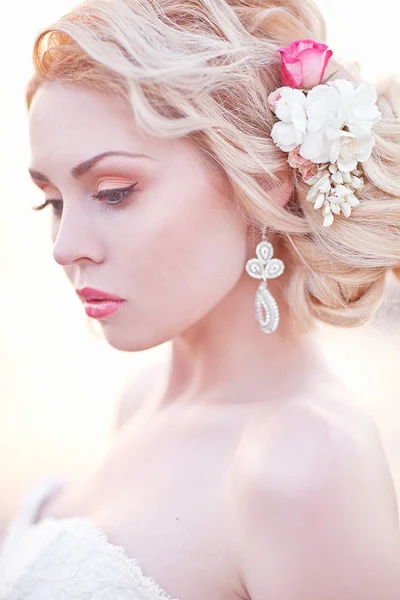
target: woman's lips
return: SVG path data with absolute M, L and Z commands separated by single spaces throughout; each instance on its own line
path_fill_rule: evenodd
M 85 288 L 75 290 L 83 302 L 86 314 L 91 317 L 96 318 L 102 318 L 114 314 L 125 300 L 121 298 L 91 287 L 83 287 Z
M 114 313 L 122 304 L 125 300 L 92 300 L 90 301 L 84 301 L 84 305 L 85 311 L 87 315 L 93 318 L 100 318 L 108 316 Z

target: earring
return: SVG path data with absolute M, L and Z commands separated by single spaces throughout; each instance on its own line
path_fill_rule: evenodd
M 261 329 L 265 333 L 273 333 L 277 329 L 279 322 L 279 310 L 275 299 L 267 288 L 267 279 L 274 279 L 280 276 L 284 272 L 285 266 L 282 260 L 273 257 L 274 251 L 272 244 L 267 241 L 264 227 L 262 230 L 262 241 L 256 246 L 256 254 L 257 258 L 251 259 L 246 263 L 246 270 L 249 275 L 254 278 L 263 280 L 258 288 L 255 299 L 255 317 Z M 265 317 L 263 314 L 263 308 L 265 312 Z

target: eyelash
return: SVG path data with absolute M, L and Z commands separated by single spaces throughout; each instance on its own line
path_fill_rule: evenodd
M 124 188 L 118 188 L 106 190 L 101 190 L 96 194 L 92 194 L 92 198 L 96 199 L 103 203 L 103 206 L 106 211 L 113 210 L 112 206 L 117 206 L 123 203 L 123 201 L 127 199 L 134 190 L 138 183 L 136 182 Z M 48 205 L 53 205 L 53 213 L 58 216 L 62 213 L 55 211 L 55 207 L 58 203 L 62 203 L 62 200 L 46 200 L 42 205 L 35 207 L 31 207 L 35 210 L 40 210 L 44 209 Z M 106 198 L 116 198 L 114 197 L 119 194 L 121 196 L 114 199 L 107 201 L 102 202 Z

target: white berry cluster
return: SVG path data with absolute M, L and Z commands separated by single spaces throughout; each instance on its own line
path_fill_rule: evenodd
M 336 163 L 327 163 L 320 166 L 315 174 L 310 178 L 306 180 L 307 185 L 312 186 L 307 195 L 307 200 L 314 203 L 314 209 L 322 209 L 324 218 L 323 225 L 325 228 L 331 226 L 334 220 L 334 215 L 338 215 L 341 213 L 347 218 L 351 215 L 352 209 L 360 204 L 359 199 L 355 196 L 354 191 L 362 189 L 364 185 L 364 180 L 362 176 L 362 171 L 356 168 L 350 172 L 344 172 L 340 171 Z

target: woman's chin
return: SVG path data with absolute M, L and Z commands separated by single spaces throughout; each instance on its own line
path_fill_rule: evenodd
M 150 349 L 161 344 L 166 340 L 161 340 L 150 334 L 150 332 L 136 331 L 129 332 L 114 327 L 108 326 L 104 322 L 102 329 L 104 338 L 114 349 L 127 352 L 137 352 Z

